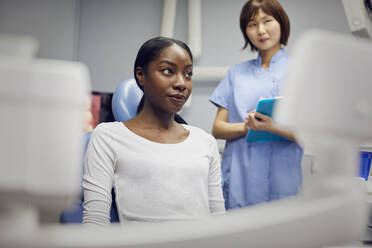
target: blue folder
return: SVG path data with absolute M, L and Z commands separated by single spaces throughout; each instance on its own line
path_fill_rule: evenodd
M 246 138 L 247 142 L 264 142 L 280 140 L 288 140 L 288 139 L 278 135 L 265 131 L 254 130 L 250 129 Z M 272 117 L 272 113 L 274 108 L 275 102 L 279 100 L 281 98 L 270 98 L 268 99 L 261 99 L 258 103 L 256 108 L 256 112 L 259 112 L 265 115 Z

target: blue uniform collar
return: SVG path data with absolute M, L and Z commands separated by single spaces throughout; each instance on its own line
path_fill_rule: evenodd
M 270 63 L 270 67 L 273 63 L 274 64 L 284 58 L 287 58 L 287 55 L 284 49 L 285 48 L 281 48 L 271 59 Z M 256 58 L 255 63 L 257 66 L 261 66 L 262 60 L 262 58 L 259 52 L 257 59 Z

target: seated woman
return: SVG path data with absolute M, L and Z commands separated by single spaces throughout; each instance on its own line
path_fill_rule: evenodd
M 162 37 L 156 37 L 145 42 L 138 52 L 134 67 L 134 75 L 137 83 L 144 92 L 138 115 L 134 118 L 124 122 L 100 123 L 93 132 L 86 152 L 83 181 L 84 197 L 84 206 L 83 223 L 90 224 L 104 225 L 110 223 L 111 187 L 115 189 L 117 206 L 120 222 L 124 224 L 135 222 L 152 222 L 186 220 L 198 219 L 213 214 L 225 213 L 221 184 L 220 160 L 217 143 L 213 137 L 197 127 L 177 123 L 174 119 L 176 112 L 180 111 L 192 91 L 192 77 L 193 63 L 191 51 L 186 44 L 181 41 Z

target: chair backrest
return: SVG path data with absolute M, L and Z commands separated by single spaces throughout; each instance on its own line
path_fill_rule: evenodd
M 134 78 L 125 81 L 119 84 L 115 90 L 113 94 L 112 103 L 112 109 L 113 115 L 116 121 L 120 121 L 123 122 L 135 117 L 137 113 L 137 109 L 143 94 L 142 90 L 138 86 Z M 177 113 L 174 118 L 176 122 L 183 124 L 187 124 L 187 122 L 180 116 Z
M 117 86 L 113 94 L 112 103 L 112 110 L 115 120 L 124 122 L 136 116 L 137 112 L 137 108 L 142 97 L 143 93 L 137 84 L 134 78 L 132 78 L 121 83 Z

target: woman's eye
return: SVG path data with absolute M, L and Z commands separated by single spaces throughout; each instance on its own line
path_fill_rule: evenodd
M 255 27 L 257 25 L 254 23 L 250 23 L 249 22 L 248 27 Z
M 265 23 L 271 22 L 272 20 L 273 19 L 269 19 L 265 20 Z
M 162 69 L 162 72 L 167 75 L 169 75 L 173 72 L 168 68 L 164 68 L 166 69 Z
M 193 72 L 186 72 L 185 75 L 187 78 L 191 78 L 193 74 Z

